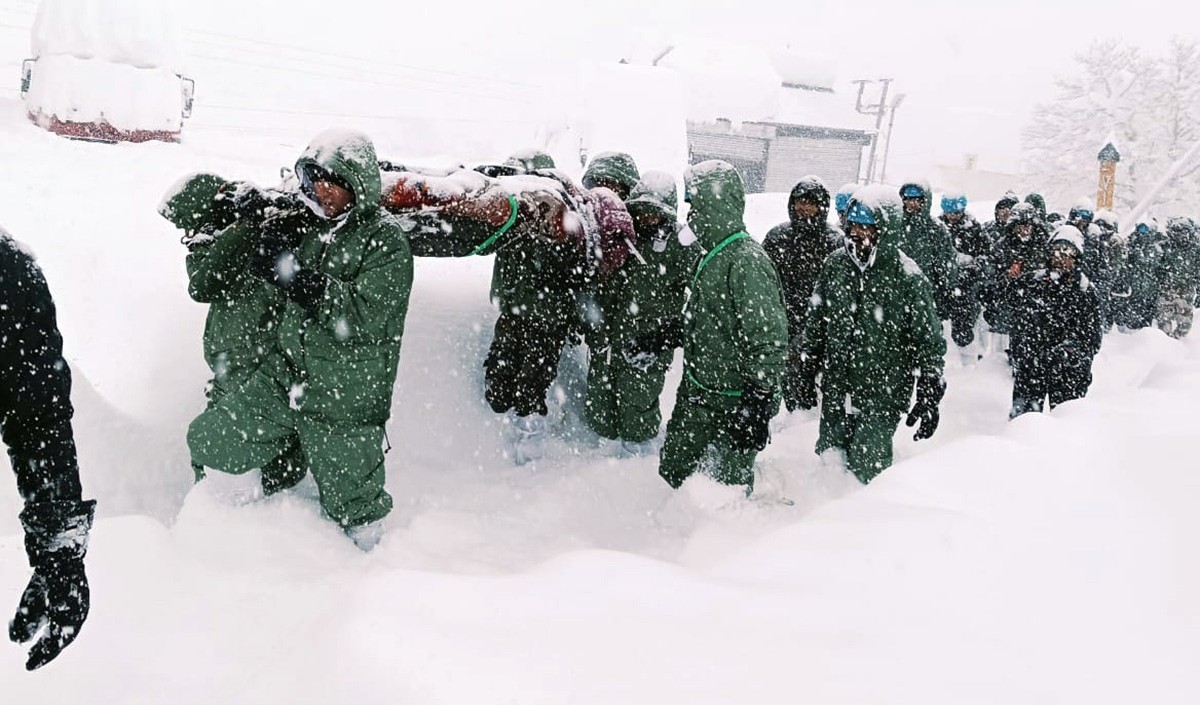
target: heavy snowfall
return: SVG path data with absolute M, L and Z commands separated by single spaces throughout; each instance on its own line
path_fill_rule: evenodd
M 579 401 L 587 372 L 587 349 L 568 345 L 551 388 L 545 458 L 515 466 L 502 421 L 483 401 L 483 366 L 497 312 L 489 297 L 492 257 L 418 258 L 387 430 L 386 487 L 396 501 L 379 546 L 363 553 L 321 512 L 312 480 L 248 506 L 225 506 L 194 478 L 185 437 L 211 375 L 201 351 L 206 309 L 189 298 L 180 233 L 158 214 L 163 195 L 181 176 L 203 170 L 273 186 L 320 129 L 349 124 L 370 133 L 382 158 L 434 166 L 493 161 L 534 143 L 570 155 L 579 141 L 629 151 L 646 168 L 681 173 L 688 157 L 682 135 L 664 140 L 661 126 L 686 122 L 685 100 L 648 71 L 611 93 L 658 114 L 654 130 L 640 131 L 589 86 L 614 79 L 609 65 L 548 61 L 526 45 L 486 66 L 458 46 L 437 60 L 415 19 L 411 49 L 376 42 L 377 28 L 359 26 L 363 39 L 320 37 L 313 10 L 293 16 L 225 1 L 146 48 L 121 37 L 95 54 L 115 61 L 139 53 L 196 79 L 196 108 L 178 143 L 110 144 L 65 139 L 35 126 L 17 89 L 38 3 L 18 1 L 0 5 L 0 147 L 0 225 L 34 254 L 54 296 L 73 384 L 74 424 L 84 496 L 98 500 L 86 561 L 92 611 L 78 639 L 50 665 L 27 674 L 25 648 L 8 643 L 0 652 L 0 701 L 60 703 L 795 703 L 1195 703 L 1200 642 L 1200 462 L 1195 449 L 1200 408 L 1200 337 L 1173 339 L 1154 327 L 1105 335 L 1087 398 L 1009 420 L 1013 379 L 1003 351 L 980 343 L 947 352 L 940 429 L 919 444 L 902 424 L 895 436 L 895 463 L 867 486 L 815 455 L 818 411 L 782 412 L 771 421 L 772 443 L 757 457 L 753 496 L 697 474 L 675 491 L 658 476 L 658 457 L 626 457 L 588 430 Z M 17 491 L 0 491 L 0 603 L 6 620 L 29 579 Z M 757 241 L 787 217 L 788 193 L 761 193 L 747 199 L 746 229 Z M 681 377 L 679 352 L 669 373 L 660 407 L 669 415 Z M 1002 191 L 973 195 L 969 210 L 986 220 Z M 499 12 L 475 19 L 470 38 L 480 41 Z M 44 51 L 67 30 L 44 29 Z

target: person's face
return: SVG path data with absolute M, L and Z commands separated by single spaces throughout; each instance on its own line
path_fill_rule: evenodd
M 919 213 L 922 207 L 923 199 L 919 197 L 902 198 L 903 208 L 905 213 L 911 215 Z
M 665 220 L 662 215 L 651 211 L 642 210 L 633 216 L 637 232 L 644 233 L 657 233 L 662 229 Z
M 598 178 L 593 180 L 594 188 L 606 188 L 612 191 L 623 201 L 628 200 L 630 193 L 630 189 L 614 180 L 609 178 Z
M 319 179 L 313 182 L 314 197 L 328 218 L 337 218 L 346 212 L 353 201 L 353 196 L 350 191 L 333 182 L 326 179 Z
M 1014 226 L 1014 231 L 1018 238 L 1023 241 L 1029 240 L 1032 235 L 1033 229 L 1033 223 L 1019 223 Z
M 961 223 L 964 218 L 964 212 L 948 212 L 944 214 L 947 222 L 953 224 L 957 224 Z
M 1051 248 L 1050 255 L 1050 266 L 1053 271 L 1063 273 L 1068 272 L 1074 269 L 1076 265 L 1076 253 L 1073 247 L 1063 244 L 1057 244 Z
M 996 209 L 995 214 L 996 220 L 1001 224 L 1006 224 L 1011 214 L 1011 206 L 1003 206 Z
M 1091 224 L 1092 220 L 1089 218 L 1077 217 L 1073 223 L 1071 224 L 1076 226 L 1081 232 L 1086 233 Z
M 869 257 L 877 242 L 878 232 L 877 226 L 851 222 L 847 237 L 858 259 L 865 262 Z
M 797 218 L 803 221 L 811 221 L 819 215 L 819 207 L 816 203 L 806 199 L 802 198 L 794 202 L 792 208 L 793 212 Z

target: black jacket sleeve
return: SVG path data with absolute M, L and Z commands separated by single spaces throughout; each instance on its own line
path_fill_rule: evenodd
M 62 356 L 62 340 L 57 325 L 55 308 L 41 270 L 30 256 L 6 235 L 0 234 L 0 430 L 17 477 L 18 487 L 26 503 L 81 500 L 81 487 L 71 421 L 73 410 L 70 399 L 71 377 L 69 368 Z

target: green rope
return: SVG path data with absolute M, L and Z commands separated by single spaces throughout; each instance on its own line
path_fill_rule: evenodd
M 709 252 L 705 256 L 700 263 L 695 273 L 690 287 L 694 290 L 696 283 L 697 283 L 701 273 L 713 257 L 730 244 L 738 240 L 749 237 L 748 233 L 744 231 L 740 231 L 731 235 L 726 238 Z
M 690 383 L 705 392 L 724 396 L 737 398 L 742 396 L 742 391 L 736 390 L 714 390 L 707 387 L 700 383 L 685 366 L 685 375 Z
M 711 259 L 727 246 L 738 240 L 749 237 L 748 233 L 744 231 L 739 231 L 727 237 L 707 254 L 701 261 L 694 275 L 691 285 L 690 290 L 694 290 L 699 279 L 700 275 Z M 702 385 L 685 365 L 685 375 L 691 384 L 705 392 L 730 397 L 742 397 L 742 392 L 738 390 L 714 390 Z
M 510 214 L 506 222 L 491 236 L 472 251 L 470 255 L 479 255 L 493 244 L 513 226 L 517 219 L 518 213 L 518 204 L 516 196 L 510 194 L 508 198 L 510 207 Z

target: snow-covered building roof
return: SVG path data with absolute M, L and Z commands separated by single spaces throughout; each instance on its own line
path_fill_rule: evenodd
M 855 111 L 856 88 L 851 82 L 839 83 L 834 66 L 827 61 L 788 51 L 774 51 L 747 45 L 689 42 L 679 44 L 662 58 L 657 65 L 676 69 L 683 79 L 689 120 L 708 122 L 723 119 L 736 123 L 755 122 L 778 123 L 848 130 L 873 130 L 873 118 Z

